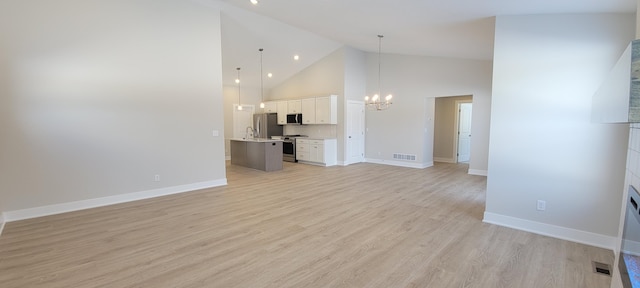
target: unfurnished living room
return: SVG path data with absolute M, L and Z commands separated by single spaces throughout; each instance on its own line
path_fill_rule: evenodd
M 640 188 L 640 115 L 635 67 L 637 24 L 635 0 L 621 0 L 512 2 L 425 1 L 143 0 L 4 0 L 0 2 L 0 287 L 607 287 L 640 287 L 634 264 L 640 253 L 640 221 L 635 188 Z

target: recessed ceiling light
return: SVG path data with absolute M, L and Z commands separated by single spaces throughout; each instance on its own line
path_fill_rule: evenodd
M 295 55 L 294 54 L 293 59 L 297 61 L 298 59 L 299 61 L 299 55 Z
M 258 0 L 250 0 L 250 1 L 253 5 L 257 5 L 258 4 Z
M 272 73 L 268 73 L 267 75 L 270 79 L 271 77 L 272 79 L 273 75 Z

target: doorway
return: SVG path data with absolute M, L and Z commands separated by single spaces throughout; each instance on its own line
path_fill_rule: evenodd
M 470 139 L 472 102 L 473 98 L 470 94 L 469 96 L 459 96 L 437 97 L 433 100 L 434 106 L 432 114 L 434 118 L 433 125 L 433 141 L 432 152 L 434 162 L 454 163 L 463 162 L 469 162 L 471 157 L 470 148 Z
M 253 127 L 253 123 L 254 105 L 242 105 L 242 110 L 238 110 L 238 104 L 233 104 L 233 138 L 245 138 L 247 131 L 247 127 Z
M 347 102 L 346 125 L 345 129 L 346 135 L 345 144 L 345 161 L 344 165 L 348 165 L 356 163 L 364 162 L 364 153 L 365 139 L 364 135 L 365 123 L 365 109 L 364 102 L 348 100 Z

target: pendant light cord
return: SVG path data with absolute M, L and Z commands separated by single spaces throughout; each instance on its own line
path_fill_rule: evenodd
M 240 95 L 240 69 L 242 68 L 238 67 L 237 70 L 238 87 L 238 106 L 241 106 Z
M 380 100 L 382 96 L 381 93 L 381 44 L 382 38 L 385 36 L 381 35 L 378 35 L 379 39 L 378 59 L 378 92 L 379 98 Z
M 264 102 L 263 91 L 264 90 L 263 85 L 263 48 L 261 48 L 259 49 L 260 53 L 260 74 L 261 92 L 261 101 Z

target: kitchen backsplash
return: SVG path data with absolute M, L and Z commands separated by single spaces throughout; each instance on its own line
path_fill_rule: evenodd
M 294 134 L 306 135 L 313 138 L 337 138 L 337 131 L 336 129 L 337 125 L 284 125 L 284 134 L 287 135 L 296 135 Z

